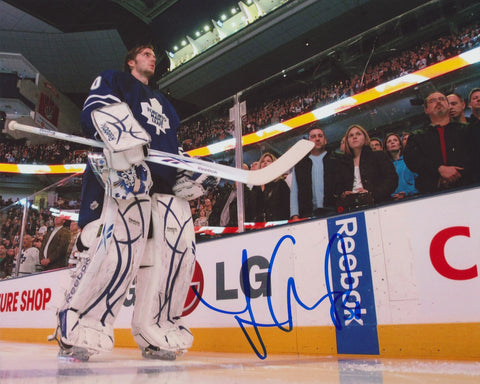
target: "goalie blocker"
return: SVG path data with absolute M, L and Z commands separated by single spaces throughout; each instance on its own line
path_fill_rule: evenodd
M 118 170 L 125 170 L 129 169 L 131 165 L 136 164 L 144 160 L 148 153 L 148 145 L 151 141 L 151 137 L 133 116 L 132 112 L 126 103 L 122 102 L 105 106 L 92 111 L 91 115 L 96 131 L 106 146 L 104 153 L 109 167 Z

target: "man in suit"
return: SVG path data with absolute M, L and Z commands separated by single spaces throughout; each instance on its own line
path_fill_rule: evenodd
M 67 217 L 63 216 L 57 216 L 54 220 L 54 229 L 46 234 L 43 240 L 40 251 L 40 262 L 44 269 L 45 270 L 50 270 L 65 267 L 67 262 L 67 251 L 70 241 L 70 231 L 63 226 Z

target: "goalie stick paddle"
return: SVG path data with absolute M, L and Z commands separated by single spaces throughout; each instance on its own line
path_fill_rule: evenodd
M 202 173 L 229 180 L 236 181 L 246 184 L 253 185 L 261 185 L 269 183 L 284 174 L 292 168 L 305 156 L 312 150 L 314 143 L 308 140 L 302 139 L 296 143 L 275 161 L 265 168 L 251 171 L 188 157 L 150 149 L 149 156 L 144 160 L 155 163 L 199 173 Z M 11 130 L 17 130 L 38 135 L 45 136 L 86 145 L 99 148 L 105 148 L 104 142 L 64 133 L 22 124 L 15 121 L 10 121 L 7 127 Z

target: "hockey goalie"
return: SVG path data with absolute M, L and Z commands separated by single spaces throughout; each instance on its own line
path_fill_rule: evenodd
M 52 336 L 60 345 L 59 357 L 75 360 L 86 361 L 93 354 L 112 350 L 114 343 L 113 331 L 115 319 L 123 303 L 127 291 L 135 278 L 136 294 L 131 333 L 145 358 L 173 360 L 192 346 L 193 336 L 181 318 L 195 263 L 195 237 L 188 198 L 198 197 L 203 188 L 195 181 L 192 186 L 185 182 L 185 175 L 172 193 L 177 177 L 176 169 L 144 161 L 149 148 L 178 154 L 177 130 L 179 119 L 173 107 L 162 94 L 147 85 L 155 73 L 156 57 L 151 45 L 143 45 L 130 50 L 125 58 L 125 72 L 106 71 L 94 80 L 82 111 L 81 120 L 84 132 L 88 137 L 102 140 L 106 146 L 102 155 L 92 157 L 84 174 L 79 222 L 82 232 L 78 242 L 79 260 L 63 303 L 58 310 L 56 333 Z

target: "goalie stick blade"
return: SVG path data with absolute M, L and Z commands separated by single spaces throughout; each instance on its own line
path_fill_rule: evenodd
M 295 144 L 281 156 L 267 167 L 262 169 L 251 171 L 206 161 L 200 159 L 183 156 L 155 150 L 150 150 L 146 161 L 200 173 L 203 173 L 229 180 L 252 185 L 264 185 L 274 180 L 291 169 L 305 156 L 313 149 L 314 143 L 308 140 L 302 139 Z M 102 142 L 60 132 L 48 130 L 32 126 L 21 124 L 11 120 L 8 125 L 9 129 L 16 130 L 43 136 L 52 137 L 56 139 L 79 143 L 99 148 L 105 148 L 105 144 Z
M 312 141 L 302 139 L 296 143 L 275 161 L 265 168 L 253 171 L 249 171 L 248 176 L 247 184 L 256 185 L 262 185 L 274 180 L 286 173 L 292 168 L 313 149 L 314 145 Z
M 208 174 L 225 179 L 252 185 L 264 185 L 274 180 L 290 170 L 294 166 L 313 149 L 314 143 L 308 140 L 302 139 L 296 143 L 279 158 L 267 167 L 262 169 L 251 171 L 193 158 L 161 152 L 154 150 L 150 150 L 149 156 L 146 160 L 195 172 Z

